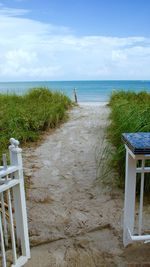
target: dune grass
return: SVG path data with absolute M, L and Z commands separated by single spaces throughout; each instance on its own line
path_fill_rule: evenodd
M 17 95 L 13 94 L 0 94 L 0 154 L 5 153 L 8 147 L 10 137 L 13 137 L 17 139 L 22 143 L 30 141 L 35 141 L 38 139 L 42 132 L 50 128 L 55 128 L 65 119 L 66 115 L 66 110 L 70 107 L 72 103 L 70 99 L 66 96 L 61 93 L 51 91 L 45 88 L 33 88 L 29 92 L 22 96 Z
M 132 92 L 118 91 L 120 92 L 113 92 L 110 100 L 109 105 L 111 109 L 110 119 L 111 123 L 108 128 L 108 138 L 114 148 L 112 152 L 111 166 L 117 170 L 118 176 L 118 181 L 120 186 L 124 186 L 125 168 L 125 150 L 123 142 L 121 138 L 122 133 L 129 132 L 150 132 L 150 94 L 144 91 L 138 93 Z M 145 191 L 148 192 L 150 191 L 150 179 L 145 179 Z M 137 190 L 139 190 L 139 184 L 138 182 Z M 150 174 L 145 174 L 148 176 Z

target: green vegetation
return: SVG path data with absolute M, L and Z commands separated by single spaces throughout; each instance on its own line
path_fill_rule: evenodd
M 121 138 L 122 133 L 129 132 L 150 132 L 150 94 L 144 91 L 139 93 L 131 92 L 120 91 L 118 92 L 113 92 L 110 100 L 109 105 L 111 109 L 110 120 L 111 118 L 111 123 L 108 128 L 108 138 L 114 148 L 112 152 L 111 166 L 116 169 L 119 176 L 118 182 L 121 187 L 124 183 L 125 169 L 125 150 L 123 142 Z M 150 179 L 145 179 L 145 191 L 150 191 Z M 138 191 L 139 186 L 138 184 L 137 189 Z M 145 174 L 148 175 L 150 174 Z
M 60 122 L 64 120 L 66 115 L 66 111 L 71 105 L 71 100 L 67 97 L 61 93 L 57 92 L 52 92 L 45 88 L 36 88 L 30 90 L 26 95 L 20 96 L 12 94 L 7 95 L 5 94 L 0 94 L 0 152 L 4 153 L 8 146 L 10 137 L 14 137 L 23 143 L 30 141 L 34 141 L 38 139 L 42 131 L 46 130 L 50 128 L 54 128 L 58 126 Z

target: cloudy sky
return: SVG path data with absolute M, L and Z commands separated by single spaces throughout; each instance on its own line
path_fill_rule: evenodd
M 150 17 L 149 13 L 150 7 L 150 0 L 83 0 L 44 0 L 40 1 L 34 0 L 0 0 L 0 81 L 13 81 L 64 80 L 91 80 L 130 79 L 150 79 Z

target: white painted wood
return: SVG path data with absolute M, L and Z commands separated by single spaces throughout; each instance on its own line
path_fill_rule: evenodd
M 137 235 L 139 236 L 133 235 L 132 237 L 131 235 L 132 241 L 145 241 L 143 242 L 147 241 L 150 241 L 150 235 Z
M 17 260 L 16 245 L 15 237 L 14 226 L 13 217 L 12 210 L 11 199 L 10 190 L 7 190 L 8 207 L 9 216 L 10 224 L 10 230 L 11 238 L 12 246 L 13 258 L 13 262 L 15 265 Z
M 126 153 L 127 151 L 129 155 L 130 155 L 134 160 L 136 156 L 135 155 L 128 147 L 129 146 L 125 145 L 126 151 Z
M 5 267 L 7 266 L 5 250 L 5 244 L 7 248 L 8 239 L 7 235 L 7 231 L 8 227 L 6 220 L 4 197 L 3 195 L 6 191 L 8 205 L 9 221 L 9 225 L 11 237 L 12 250 L 13 256 L 13 267 L 20 267 L 24 265 L 30 257 L 30 252 L 28 230 L 27 217 L 25 195 L 24 184 L 22 164 L 22 156 L 21 154 L 22 150 L 18 147 L 19 143 L 16 139 L 11 138 L 11 144 L 9 148 L 10 154 L 10 161 L 11 165 L 7 167 L 6 155 L 3 155 L 3 166 L 0 166 L 0 186 L 1 202 L 2 220 L 0 215 L 0 224 L 1 246 L 3 262 L 1 266 Z M 21 247 L 20 246 L 21 255 L 17 257 L 16 241 L 15 234 L 14 221 L 12 209 L 12 206 L 11 191 L 13 195 L 14 213 L 16 226 L 16 230 L 17 240 Z
M 143 170 L 141 174 L 141 180 L 140 193 L 140 197 L 139 212 L 139 222 L 138 229 L 138 233 L 140 236 L 142 232 L 142 228 L 143 212 L 143 203 L 144 187 L 144 174 L 145 160 L 142 160 L 142 170 Z
M 4 177 L 8 175 L 17 171 L 18 171 L 18 166 L 11 166 L 7 167 L 7 169 L 0 170 L 0 178 Z
M 18 148 L 18 143 L 13 140 L 11 140 L 11 146 L 9 147 L 10 153 L 11 164 L 17 166 L 18 166 L 18 174 L 16 171 L 15 176 L 15 180 L 19 179 L 19 183 L 17 186 L 13 187 L 13 194 L 14 200 L 15 216 L 16 224 L 17 238 L 18 242 L 21 242 L 22 254 L 22 255 L 28 257 L 26 258 L 30 258 L 30 253 L 29 238 L 28 233 L 27 214 L 26 203 L 25 198 L 24 181 L 23 177 L 22 160 L 22 149 Z
M 2 158 L 3 162 L 3 168 L 6 169 L 7 169 L 7 163 L 6 154 L 3 154 Z
M 128 235 L 130 240 L 133 241 L 145 241 L 143 242 L 147 241 L 150 241 L 150 235 L 131 235 L 131 233 L 129 229 L 128 230 Z
M 11 188 L 18 184 L 19 184 L 18 178 L 17 180 L 15 179 L 13 180 L 7 180 L 5 183 L 5 184 L 0 185 L 0 193 L 6 191 Z
M 128 151 L 127 149 L 126 151 L 126 168 L 125 187 L 125 191 L 124 210 L 124 223 L 123 236 L 123 240 L 124 246 L 127 246 L 129 242 L 127 233 L 128 229 L 130 230 L 131 234 L 132 235 L 133 235 L 134 227 L 135 208 L 135 199 L 136 181 L 136 160 L 134 160 L 134 159 Z
M 133 158 L 137 160 L 140 159 L 150 159 L 150 154 L 135 154 L 129 149 L 127 145 L 125 145 L 126 151 L 128 151 L 128 152 L 132 157 Z
M 136 173 L 150 173 L 150 167 L 147 167 L 141 168 L 140 167 L 136 169 Z
M 145 161 L 146 159 L 150 159 L 150 155 L 134 155 L 132 151 L 125 145 L 126 149 L 126 165 L 125 186 L 125 190 L 124 211 L 124 217 L 123 236 L 123 240 L 124 246 L 126 246 L 130 243 L 137 241 L 144 241 L 149 242 L 150 240 L 150 235 L 141 235 L 142 231 L 143 209 L 144 186 L 144 173 L 150 173 L 150 167 L 145 167 Z M 140 198 L 139 208 L 138 229 L 138 234 L 137 236 L 134 232 L 134 228 L 135 206 L 135 200 L 136 180 L 136 173 L 141 173 L 141 177 Z M 142 167 L 138 168 L 137 167 L 137 160 L 142 160 Z
M 12 263 L 11 267 L 18 267 L 22 266 L 28 261 L 27 257 L 23 256 L 22 256 L 20 257 L 19 257 L 15 265 L 13 264 Z M 34 266 L 33 265 L 33 267 L 34 267 Z M 42 267 L 42 266 L 41 265 L 41 267 Z

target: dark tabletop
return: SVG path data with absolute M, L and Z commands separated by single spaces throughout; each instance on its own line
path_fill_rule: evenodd
M 150 154 L 150 133 L 148 132 L 139 132 L 137 133 L 124 133 L 122 134 L 122 138 L 124 142 L 134 154 Z

